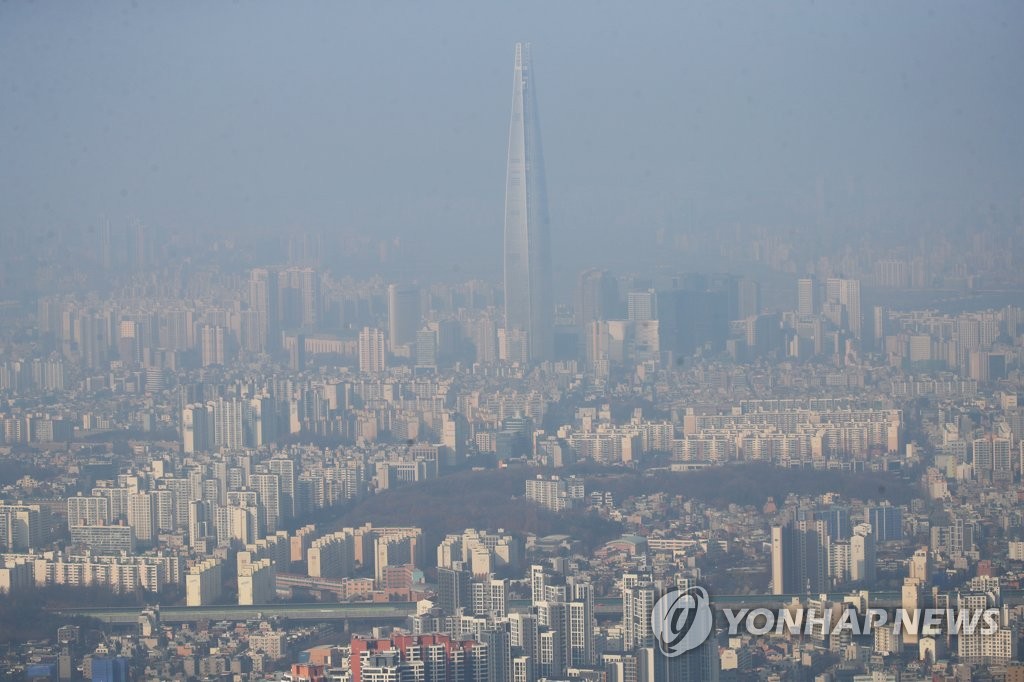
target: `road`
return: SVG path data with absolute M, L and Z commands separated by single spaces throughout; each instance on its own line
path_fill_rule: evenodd
M 279 603 L 251 606 L 225 605 L 195 607 L 177 606 L 160 606 L 160 619 L 166 623 L 193 623 L 199 621 L 243 621 L 278 617 L 299 621 L 328 621 L 347 620 L 392 622 L 401 621 L 415 614 L 416 602 L 358 603 L 336 603 L 319 602 L 293 604 Z M 58 612 L 63 615 L 83 615 L 113 624 L 136 623 L 140 608 L 110 607 L 90 607 L 78 609 L 63 609 Z M 712 605 L 735 607 L 773 607 L 788 603 L 795 595 L 758 595 L 726 595 L 712 596 Z M 595 616 L 602 619 L 621 618 L 621 600 L 617 598 L 595 599 Z M 871 595 L 872 606 L 895 606 L 900 594 L 895 592 L 876 592 Z M 525 610 L 529 605 L 529 600 L 511 600 L 508 607 L 513 611 Z M 837 593 L 828 596 L 837 601 L 842 599 L 843 594 Z M 1016 602 L 1022 601 L 1018 592 Z

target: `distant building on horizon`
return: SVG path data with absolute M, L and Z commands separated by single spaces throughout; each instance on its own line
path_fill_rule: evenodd
M 396 348 L 414 343 L 421 324 L 421 311 L 420 290 L 416 287 L 397 284 L 389 284 L 388 289 L 388 337 L 389 345 L 393 353 Z

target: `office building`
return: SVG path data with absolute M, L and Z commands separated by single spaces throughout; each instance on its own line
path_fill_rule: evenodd
M 94 657 L 91 661 L 91 679 L 95 682 L 128 682 L 132 679 L 130 671 L 130 662 L 127 658 L 121 657 Z
M 870 507 L 865 510 L 865 520 L 872 528 L 877 543 L 903 540 L 902 510 L 898 507 L 887 504 L 877 506 Z
M 421 324 L 421 305 L 420 290 L 416 287 L 391 284 L 388 287 L 388 338 L 389 346 L 394 354 L 396 348 L 413 343 L 416 339 L 416 334 Z
M 829 277 L 826 281 L 826 303 L 839 308 L 832 307 L 839 313 L 832 315 L 832 321 L 836 326 L 847 330 L 855 337 L 860 339 L 862 335 L 863 317 L 861 303 L 860 280 Z
M 512 110 L 508 144 L 504 233 L 504 265 L 505 327 L 507 333 L 518 331 L 526 334 L 528 341 L 528 356 L 531 363 L 551 359 L 554 349 L 553 332 L 552 265 L 542 151 L 537 119 L 536 97 L 529 45 L 516 44 L 515 51 Z
M 669 351 L 677 358 L 693 355 L 697 351 L 718 352 L 724 348 L 729 329 L 729 297 L 726 291 L 698 288 L 669 290 L 658 293 L 657 304 L 659 345 L 661 351 Z
M 818 307 L 817 300 L 816 281 L 812 278 L 800 278 L 797 283 L 797 314 L 803 317 L 810 317 L 816 315 Z
M 580 273 L 577 279 L 576 295 L 574 303 L 575 323 L 582 331 L 592 322 L 619 318 L 618 285 L 616 279 L 607 270 L 590 269 Z
M 627 293 L 627 319 L 633 321 L 648 321 L 658 319 L 657 294 L 652 290 L 646 291 L 636 291 Z
M 438 363 L 438 337 L 436 332 L 428 326 L 416 332 L 415 345 L 415 367 L 419 370 L 436 370 Z

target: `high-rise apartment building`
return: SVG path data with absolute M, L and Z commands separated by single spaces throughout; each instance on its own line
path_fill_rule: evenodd
M 557 476 L 553 476 L 549 479 L 539 475 L 534 479 L 528 479 L 525 483 L 525 494 L 527 498 L 546 508 L 556 512 L 561 512 L 583 502 L 585 493 L 584 481 L 573 476 L 567 479 L 563 479 Z
M 718 646 L 714 635 L 696 649 L 671 659 L 663 655 L 651 626 L 651 614 L 657 601 L 664 593 L 664 586 L 655 583 L 650 575 L 627 573 L 622 576 L 623 617 L 622 626 L 624 653 L 635 655 L 637 660 L 635 668 L 638 682 L 717 682 L 719 673 Z
M 349 666 L 352 682 L 419 680 L 426 682 L 444 682 L 448 680 L 464 680 L 468 682 L 486 682 L 490 679 L 489 670 L 490 653 L 487 645 L 470 640 L 455 640 L 442 634 L 412 635 L 397 634 L 388 639 L 366 639 L 358 637 L 352 639 Z
M 268 460 L 267 465 L 270 472 L 277 475 L 280 487 L 280 504 L 281 518 L 289 519 L 295 516 L 296 483 L 297 475 L 295 463 L 292 459 L 286 457 L 278 456 Z
M 826 521 L 801 520 L 784 525 L 774 526 L 771 531 L 772 555 L 772 593 L 777 594 L 816 594 L 828 589 L 828 548 L 829 540 Z
M 186 453 L 206 452 L 213 448 L 213 431 L 212 416 L 204 404 L 191 404 L 182 409 L 182 450 Z
M 214 603 L 222 595 L 223 571 L 223 561 L 219 558 L 208 558 L 192 566 L 186 575 L 186 606 L 202 606 Z
M 262 512 L 261 526 L 267 534 L 277 532 L 281 519 L 281 503 L 280 484 L 278 476 L 272 473 L 262 473 L 250 475 L 250 485 L 257 493 L 258 506 Z
M 128 523 L 132 528 L 138 543 L 142 545 L 151 545 L 156 542 L 158 529 L 156 519 L 155 499 L 148 493 L 143 492 L 130 494 L 128 502 Z
M 265 604 L 273 601 L 276 595 L 276 569 L 273 561 L 266 557 L 244 565 L 240 564 L 237 571 L 238 605 L 248 605 Z
M 80 525 L 102 525 L 110 522 L 110 507 L 108 498 L 97 496 L 91 496 L 85 497 L 80 494 L 75 497 L 68 497 L 67 502 L 68 522 L 69 526 Z
M 213 365 L 224 365 L 227 357 L 227 331 L 223 326 L 203 325 L 200 329 L 200 348 L 201 364 L 205 367 Z
M 471 574 L 462 568 L 449 568 L 439 567 L 437 571 L 438 579 L 438 605 L 446 615 L 455 615 L 459 609 L 468 609 L 472 602 L 472 595 Z
M 355 561 L 355 540 L 351 531 L 344 530 L 326 535 L 313 541 L 306 552 L 307 570 L 309 576 L 321 578 L 339 578 L 351 575 Z
M 235 398 L 220 398 L 207 404 L 207 411 L 212 412 L 214 425 L 212 442 L 215 448 L 241 449 L 244 445 L 243 430 L 244 404 L 242 400 Z
M 259 352 L 273 353 L 279 350 L 280 342 L 278 276 L 276 272 L 261 268 L 250 271 L 249 292 L 249 308 L 257 314 L 257 321 L 258 333 L 255 341 L 249 349 Z
M 9 552 L 21 552 L 40 547 L 44 536 L 44 514 L 40 505 L 8 504 L 0 501 L 0 550 L 5 550 Z
M 243 404 L 243 439 L 246 446 L 259 448 L 274 442 L 276 438 L 276 416 L 274 400 L 268 396 L 262 395 L 250 399 Z
M 381 330 L 364 326 L 358 337 L 359 365 L 360 372 L 367 373 L 378 373 L 383 372 L 386 366 L 386 352 L 385 335 Z

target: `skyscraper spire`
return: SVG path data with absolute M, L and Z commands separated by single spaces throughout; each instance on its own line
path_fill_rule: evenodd
M 552 276 L 547 206 L 541 146 L 529 47 L 520 43 L 516 45 L 513 87 L 513 98 L 508 147 L 504 234 L 504 276 L 506 329 L 524 331 L 528 337 L 530 362 L 549 360 L 553 354 L 553 315 Z

